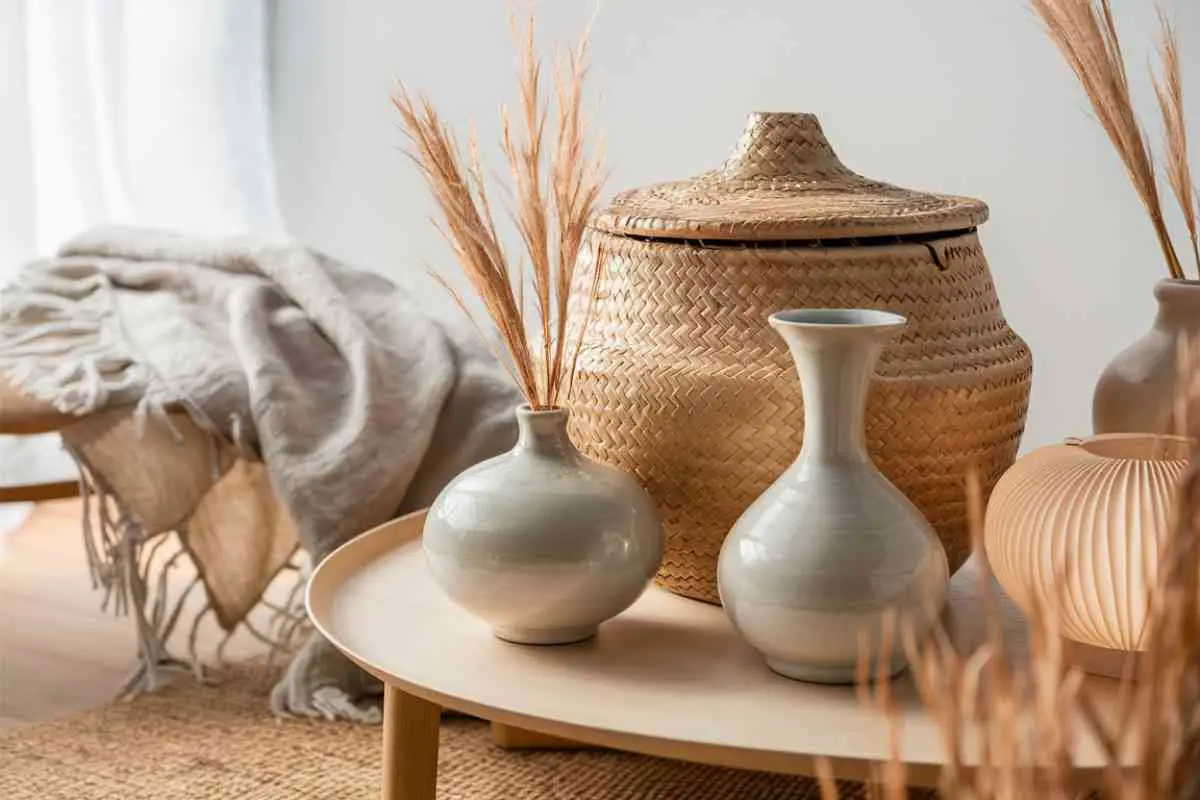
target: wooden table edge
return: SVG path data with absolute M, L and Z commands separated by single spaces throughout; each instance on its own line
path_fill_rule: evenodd
M 654 757 L 732 768 L 815 778 L 817 761 L 825 759 L 838 779 L 870 782 L 879 780 L 881 763 L 865 757 L 831 756 L 765 751 L 732 746 L 680 741 L 604 729 L 528 715 L 448 695 L 401 679 L 339 646 L 313 609 L 343 582 L 340 573 L 351 573 L 399 546 L 420 536 L 426 511 L 421 510 L 390 521 L 365 532 L 333 551 L 314 571 L 306 591 L 306 604 L 312 624 L 345 656 L 393 690 L 443 708 L 550 737 Z M 944 764 L 928 762 L 905 762 L 905 783 L 913 788 L 937 788 Z M 1075 767 L 1073 788 L 1080 790 L 1103 788 L 1104 768 Z M 356 550 L 354 559 L 347 559 L 349 550 Z

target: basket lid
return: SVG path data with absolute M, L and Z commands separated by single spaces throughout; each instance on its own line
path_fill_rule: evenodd
M 987 205 L 976 199 L 913 191 L 864 177 L 843 166 L 825 137 L 817 118 L 812 114 L 756 112 L 750 115 L 740 141 L 722 167 L 687 180 L 654 185 L 621 193 L 594 221 L 595 227 L 610 233 L 658 238 L 756 241 L 821 240 L 907 235 L 969 229 L 987 220 Z

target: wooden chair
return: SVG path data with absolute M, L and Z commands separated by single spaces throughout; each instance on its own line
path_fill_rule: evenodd
M 30 396 L 12 386 L 6 379 L 0 376 L 0 435 L 13 436 L 30 436 L 56 433 L 74 421 L 76 417 L 60 412 L 47 403 Z M 0 503 L 33 502 L 67 498 L 77 496 L 79 492 L 78 480 L 12 485 L 0 485 Z

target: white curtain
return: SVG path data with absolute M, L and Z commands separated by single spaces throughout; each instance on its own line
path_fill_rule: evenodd
M 276 200 L 269 122 L 266 0 L 3 0 L 0 4 L 0 224 L 0 285 L 8 281 L 26 260 L 51 254 L 64 239 L 89 227 L 110 223 L 146 225 L 214 235 L 283 228 Z M 39 482 L 74 473 L 53 438 L 0 438 L 0 484 Z M 0 506 L 0 531 L 11 518 L 13 509 Z

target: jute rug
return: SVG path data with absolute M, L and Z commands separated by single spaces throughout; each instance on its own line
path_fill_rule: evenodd
M 276 676 L 259 665 L 228 667 L 209 687 L 186 680 L 160 693 L 110 705 L 55 722 L 17 728 L 0 735 L 0 798 L 7 800 L 267 800 L 301 798 L 350 800 L 379 797 L 380 728 L 306 720 L 277 720 L 267 711 L 267 694 Z M 607 751 L 512 751 L 492 745 L 485 722 L 451 717 L 442 724 L 438 800 L 816 800 L 821 795 L 811 780 L 702 766 Z M 866 798 L 862 786 L 846 784 L 841 797 Z

